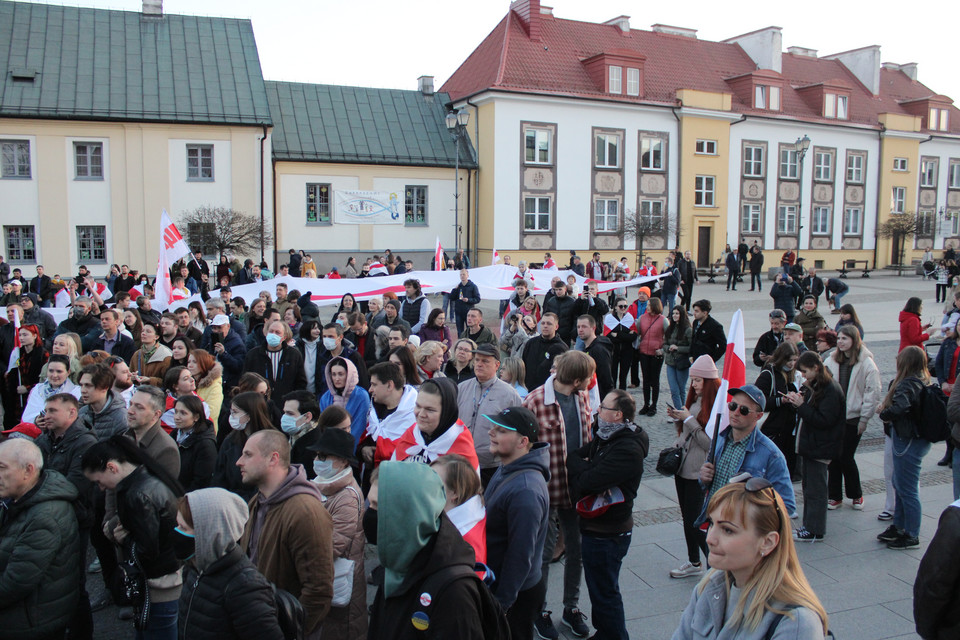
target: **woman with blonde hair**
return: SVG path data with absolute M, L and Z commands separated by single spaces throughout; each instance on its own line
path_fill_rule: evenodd
M 222 378 L 223 368 L 213 355 L 202 349 L 195 349 L 188 354 L 186 367 L 194 378 L 196 385 L 196 394 L 208 405 L 210 412 L 210 418 L 214 425 L 218 425 L 224 399 Z
M 431 379 L 435 377 L 446 377 L 442 370 L 445 350 L 443 344 L 437 341 L 431 340 L 427 340 L 417 347 L 415 355 L 418 371 L 422 380 Z
M 523 401 L 529 392 L 523 384 L 525 377 L 525 366 L 522 359 L 517 356 L 511 356 L 506 358 L 502 361 L 500 370 L 497 375 L 501 380 L 511 385 Z
M 454 354 L 448 361 L 445 367 L 444 372 L 445 376 L 451 378 L 457 383 L 474 377 L 473 366 L 474 352 L 477 347 L 476 343 L 472 340 L 468 338 L 461 338 L 454 343 Z
M 444 510 L 451 522 L 455 525 L 465 541 L 473 547 L 477 563 L 486 564 L 487 558 L 486 535 L 486 515 L 480 478 L 468 459 L 459 454 L 449 454 L 438 458 L 430 465 L 439 475 L 444 485 L 447 502 Z
M 791 536 L 790 523 L 783 500 L 766 479 L 758 477 L 739 482 L 731 482 L 718 490 L 708 505 L 709 526 L 707 541 L 711 570 L 694 589 L 690 601 L 672 638 L 679 640 L 793 638 L 808 640 L 821 640 L 828 631 L 828 616 L 805 576 Z
M 70 362 L 70 371 L 68 377 L 74 383 L 78 385 L 82 367 L 79 359 L 82 353 L 81 339 L 78 334 L 71 332 L 66 332 L 55 337 L 51 349 L 51 355 L 63 355 L 67 356 Z M 45 381 L 47 377 L 47 363 L 41 368 L 40 379 Z

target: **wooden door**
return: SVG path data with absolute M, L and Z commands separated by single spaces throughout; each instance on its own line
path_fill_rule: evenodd
M 711 238 L 711 234 L 712 228 L 708 226 L 700 226 L 698 230 L 697 264 L 698 268 L 708 268 L 710 264 Z

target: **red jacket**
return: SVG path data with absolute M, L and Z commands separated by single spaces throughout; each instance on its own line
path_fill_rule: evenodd
M 929 335 L 922 330 L 921 319 L 919 315 L 915 313 L 906 311 L 901 311 L 899 315 L 900 329 L 900 343 L 898 353 L 908 346 L 917 346 L 922 349 L 925 342 L 929 339 Z

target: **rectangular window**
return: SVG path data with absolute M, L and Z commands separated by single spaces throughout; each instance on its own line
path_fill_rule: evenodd
M 27 179 L 31 178 L 30 143 L 28 140 L 4 140 L 0 142 L 0 177 L 5 178 L 20 178 Z
M 758 203 L 754 204 L 742 204 L 742 231 L 745 233 L 761 233 L 761 226 L 762 205 Z
M 524 230 L 535 232 L 548 232 L 551 228 L 550 197 L 525 197 L 524 202 Z
M 213 145 L 201 145 L 189 144 L 186 146 L 187 152 L 187 181 L 214 181 L 213 153 Z
M 837 98 L 837 111 L 836 115 L 837 119 L 847 119 L 847 114 L 848 96 L 838 95 Z
M 527 129 L 525 132 L 525 162 L 533 164 L 551 164 L 551 131 L 546 129 Z
M 863 163 L 864 157 L 860 155 L 848 155 L 847 160 L 847 170 L 846 181 L 849 183 L 863 183 Z
M 893 171 L 908 171 L 908 159 L 906 158 L 896 157 L 898 158 L 894 158 Z
M 102 143 L 94 142 L 74 142 L 75 164 L 75 177 L 78 179 L 84 179 L 103 180 L 103 172 Z
M 813 208 L 811 223 L 811 233 L 821 235 L 825 235 L 829 233 L 829 228 L 830 208 L 823 206 L 817 206 Z
M 832 181 L 832 154 L 829 152 L 821 152 L 819 151 L 815 153 L 814 175 L 814 179 L 818 181 Z
M 190 223 L 187 227 L 187 236 L 188 244 L 195 249 L 202 251 L 203 255 L 208 256 L 216 256 L 219 252 L 216 242 L 216 226 L 212 223 Z
M 949 115 L 949 111 L 945 109 L 940 111 L 939 118 L 939 129 L 942 131 L 947 131 L 949 127 L 949 123 L 948 119 Z
M 609 92 L 615 94 L 620 94 L 622 91 L 622 67 L 610 65 L 609 68 Z
M 663 202 L 659 200 L 643 200 L 640 204 L 641 219 L 648 230 L 655 232 L 663 229 Z
M 714 207 L 715 189 L 715 176 L 696 176 L 695 181 L 695 206 L 710 207 Z
M 960 212 L 953 211 L 955 212 L 948 212 L 947 215 L 948 226 L 949 232 L 952 237 L 960 236 Z
M 847 119 L 848 107 L 848 96 L 829 93 L 824 94 L 824 117 L 839 119 Z
M 925 159 L 921 161 L 920 184 L 921 187 L 937 187 L 937 182 L 936 177 L 938 165 L 938 161 L 934 159 Z
M 948 180 L 948 187 L 952 189 L 960 189 L 960 162 L 954 162 L 949 165 Z
M 696 142 L 695 153 L 705 155 L 717 155 L 717 144 L 715 140 L 698 139 Z
M 598 232 L 616 232 L 619 227 L 619 201 L 615 199 L 596 199 L 595 205 L 594 230 Z
M 428 186 L 423 186 L 407 185 L 405 188 L 405 205 L 404 212 L 406 226 L 420 226 L 427 225 L 428 221 L 427 215 L 428 191 Z
M 766 109 L 767 87 L 762 85 L 756 85 L 755 88 L 755 94 L 754 107 L 758 109 Z
M 327 183 L 308 183 L 306 186 L 306 224 L 331 224 L 331 200 L 332 192 L 331 185 Z
M 949 127 L 949 113 L 948 109 L 934 108 L 930 108 L 927 129 L 947 131 Z
M 919 237 L 933 237 L 934 235 L 936 213 L 928 211 L 923 211 L 917 214 L 917 230 L 916 235 Z
M 798 175 L 798 160 L 797 151 L 793 149 L 781 149 L 780 154 L 780 179 L 797 179 Z
M 615 134 L 598 134 L 596 138 L 596 154 L 595 158 L 597 167 L 610 168 L 615 168 L 619 167 L 619 146 L 620 136 Z
M 763 177 L 763 147 L 755 146 L 744 146 L 744 154 L 743 175 L 749 177 Z
M 779 111 L 780 107 L 780 87 L 769 87 L 769 97 L 768 95 L 769 110 L 774 111 Z
M 794 205 L 782 205 L 779 207 L 778 220 L 778 233 L 782 235 L 796 235 L 797 231 L 797 207 Z
M 648 170 L 663 170 L 663 140 L 659 138 L 653 138 L 643 137 L 641 140 L 641 169 Z
M 634 96 L 638 96 L 640 92 L 640 70 L 637 68 L 627 68 L 627 95 Z
M 893 187 L 892 191 L 891 210 L 894 213 L 905 213 L 906 188 L 902 187 Z
M 35 230 L 34 226 L 4 226 L 4 232 L 5 246 L 7 259 L 13 263 L 36 262 L 35 235 Z
M 844 212 L 843 231 L 844 235 L 861 235 L 862 215 L 862 209 L 858 207 L 847 207 Z
M 106 226 L 77 226 L 77 244 L 79 260 L 85 263 L 91 262 L 100 263 L 106 263 L 107 259 L 106 252 Z

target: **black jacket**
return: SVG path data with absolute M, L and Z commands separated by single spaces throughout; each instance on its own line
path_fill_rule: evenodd
M 35 306 L 28 311 L 24 312 L 23 324 L 35 324 L 40 328 L 41 336 L 44 341 L 44 345 L 49 351 L 52 346 L 54 336 L 57 332 L 58 326 L 54 318 L 50 313 L 40 308 L 36 300 L 34 302 Z
M 37 294 L 42 301 L 53 300 L 54 294 L 51 278 L 46 275 L 33 277 L 29 283 L 29 292 Z
M 764 261 L 764 255 L 759 251 L 755 252 L 752 252 L 749 257 L 749 268 L 752 274 L 761 274 Z
M 92 484 L 83 473 L 81 459 L 85 451 L 92 445 L 97 443 L 97 436 L 78 419 L 66 431 L 61 439 L 55 443 L 50 432 L 46 431 L 39 436 L 35 442 L 42 451 L 45 469 L 57 471 L 76 487 L 79 496 L 74 505 L 80 529 L 88 529 L 94 525 L 93 497 L 94 489 Z
M 247 353 L 241 334 L 234 330 L 231 323 L 231 329 L 223 340 L 224 352 L 219 354 L 211 347 L 209 352 L 214 355 L 223 368 L 223 379 L 224 389 L 228 390 L 238 384 L 241 374 L 246 371 L 245 360 Z
M 416 554 L 398 592 L 389 598 L 384 598 L 383 587 L 384 572 L 380 569 L 374 573 L 378 588 L 371 612 L 368 640 L 412 640 L 420 638 L 471 640 L 482 640 L 484 636 L 481 626 L 479 584 L 472 578 L 457 579 L 441 592 L 432 594 L 431 614 L 429 618 L 429 627 L 423 632 L 417 631 L 411 621 L 413 614 L 420 609 L 418 600 L 422 592 L 421 585 L 433 574 L 449 566 L 463 565 L 473 568 L 475 559 L 474 550 L 464 540 L 446 515 L 442 515 L 438 533 Z
M 604 318 L 610 311 L 608 304 L 599 296 L 594 298 L 593 305 L 589 305 L 589 300 L 586 296 L 582 296 L 576 300 L 576 317 L 583 315 L 589 315 L 594 318 L 599 336 L 602 331 Z
M 596 369 L 597 383 L 601 400 L 615 387 L 612 372 L 612 359 L 614 347 L 612 342 L 606 336 L 597 336 L 589 347 L 585 347 L 584 351 L 593 358 L 596 365 Z
M 575 335 L 576 327 L 577 307 L 576 300 L 569 294 L 562 297 L 554 296 L 544 302 L 543 309 L 543 313 L 552 312 L 558 316 L 559 320 L 559 328 L 557 333 L 567 345 Z
M 247 352 L 243 368 L 243 372 L 255 372 L 265 377 L 268 381 L 272 390 L 271 398 L 276 406 L 282 409 L 284 401 L 283 397 L 292 391 L 306 388 L 306 377 L 303 364 L 303 357 L 297 349 L 284 344 L 276 376 L 274 376 L 272 364 L 265 348 L 261 347 Z
M 283 636 L 277 621 L 277 612 L 272 585 L 258 571 L 239 546 L 234 546 L 230 551 L 210 565 L 200 574 L 192 564 L 187 564 L 184 571 L 183 587 L 179 603 L 178 629 L 180 638 L 192 640 L 233 640 L 259 638 L 266 640 L 282 640 Z
M 529 339 L 524 345 L 521 356 L 525 366 L 525 375 L 524 386 L 530 391 L 544 384 L 549 376 L 555 357 L 568 350 L 567 344 L 557 334 L 549 341 L 538 335 Z
M 730 273 L 735 274 L 735 275 L 739 273 L 739 264 L 738 255 L 732 252 L 727 255 L 726 259 L 725 264 Z
M 123 334 L 118 332 L 118 339 L 110 352 L 113 355 L 123 358 L 126 363 L 129 364 L 134 354 L 138 349 L 131 338 Z M 91 342 L 91 350 L 105 350 L 105 339 L 103 333 Z
M 694 282 L 698 281 L 697 271 L 697 267 L 693 260 L 688 260 L 682 257 L 677 259 L 675 266 L 680 274 L 681 279 L 685 286 L 691 286 Z
M 59 335 L 69 332 L 77 333 L 83 341 L 91 332 L 100 331 L 100 325 L 98 317 L 88 312 L 81 320 L 71 314 L 58 325 L 55 335 Z
M 316 477 L 313 464 L 317 453 L 308 450 L 309 447 L 313 447 L 318 441 L 323 430 L 315 426 L 315 428 L 298 438 L 291 448 L 290 461 L 294 464 L 299 464 L 303 466 L 309 480 L 311 480 Z
M 171 489 L 158 478 L 149 473 L 145 466 L 140 466 L 117 484 L 117 512 L 120 521 L 129 534 L 123 545 L 125 554 L 129 560 L 131 544 L 136 544 L 136 550 L 147 578 L 157 578 L 177 571 L 180 566 L 173 549 L 173 530 L 176 526 L 177 498 Z
M 243 484 L 241 475 L 236 463 L 239 459 L 245 443 L 242 434 L 236 435 L 232 433 L 227 435 L 220 447 L 216 460 L 214 473 L 210 486 L 219 487 L 235 493 L 249 503 L 257 491 L 256 486 Z
M 840 457 L 845 426 L 846 404 L 842 388 L 836 380 L 831 379 L 820 391 L 818 399 L 812 389 L 804 387 L 805 402 L 796 409 L 801 422 L 798 438 L 797 453 L 805 458 L 835 460 Z
M 783 341 L 783 333 L 775 334 L 771 330 L 762 334 L 758 340 L 753 352 L 753 361 L 756 366 L 762 368 L 765 363 L 759 357 L 761 353 L 770 356 Z
M 789 284 L 783 281 L 779 284 L 774 283 L 770 289 L 770 295 L 774 301 L 774 308 L 783 310 L 787 316 L 788 321 L 792 319 L 796 312 L 795 304 L 798 296 L 802 293 L 802 290 L 795 280 Z
M 889 436 L 891 427 L 896 432 L 900 438 L 907 439 L 917 437 L 917 429 L 912 410 L 919 402 L 919 396 L 924 383 L 917 377 L 907 377 L 897 386 L 889 406 L 878 415 L 884 423 L 884 431 Z
M 807 275 L 801 282 L 801 287 L 804 295 L 809 294 L 819 298 L 819 296 L 823 294 L 825 288 L 824 281 L 818 276 L 813 276 Z
M 705 354 L 710 356 L 716 362 L 722 358 L 726 350 L 727 340 L 722 326 L 712 316 L 708 316 L 703 322 L 695 323 L 693 327 L 693 332 L 689 355 L 692 361 Z
M 764 365 L 754 383 L 765 396 L 765 409 L 767 413 L 767 417 L 761 428 L 761 432 L 765 435 L 772 438 L 792 433 L 796 425 L 797 412 L 794 406 L 784 401 L 782 394 L 798 390 L 794 382 L 787 382 L 781 374 L 775 376 L 771 365 Z M 787 374 L 792 379 L 794 373 Z
M 209 426 L 205 431 L 192 433 L 182 442 L 178 444 L 180 459 L 180 471 L 178 479 L 185 492 L 188 492 L 208 487 L 211 483 L 217 458 L 216 436 L 213 427 Z
M 568 453 L 566 464 L 569 481 L 576 500 L 617 487 L 623 494 L 623 502 L 612 505 L 602 514 L 594 518 L 579 518 L 581 532 L 601 537 L 615 536 L 631 531 L 633 527 L 632 509 L 643 472 L 643 460 L 649 451 L 649 437 L 641 427 L 634 425 L 635 429 L 624 428 L 614 434 L 607 440 L 600 439 L 594 426 L 594 436 L 590 443 Z
M 468 311 L 481 301 L 479 290 L 476 284 L 468 279 L 467 284 L 459 284 L 449 292 L 450 299 L 454 304 L 454 308 L 457 315 L 465 318 Z M 465 300 L 459 298 L 463 296 Z
M 960 555 L 957 551 L 960 546 L 960 508 L 955 504 L 946 508 L 940 516 L 938 528 L 920 563 L 913 589 L 913 607 L 917 633 L 925 640 L 951 640 L 960 637 Z

